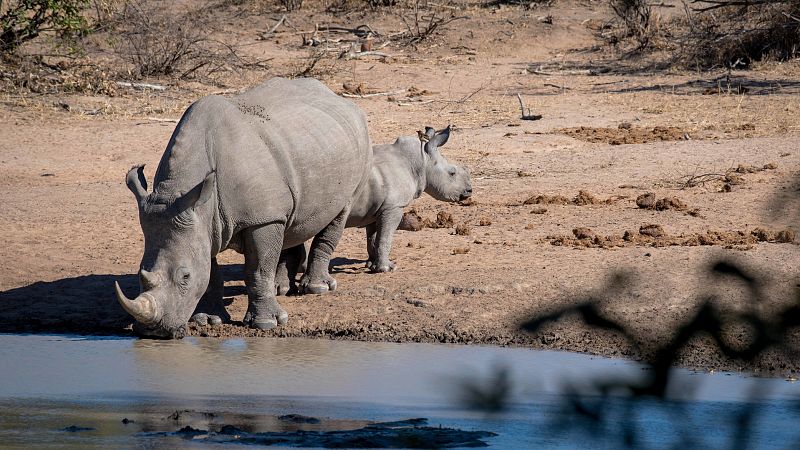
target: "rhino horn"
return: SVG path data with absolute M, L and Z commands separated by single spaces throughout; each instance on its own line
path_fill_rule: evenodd
M 126 178 L 126 184 L 135 196 L 138 203 L 142 205 L 147 196 L 147 182 L 143 172 L 144 168 L 144 165 L 139 165 L 131 168 L 128 172 Z
M 151 324 L 157 321 L 156 303 L 154 298 L 146 292 L 141 294 L 135 299 L 128 299 L 122 291 L 118 283 L 115 280 L 115 289 L 117 298 L 124 310 L 134 317 L 135 320 L 143 324 Z
M 153 289 L 159 284 L 159 278 L 156 273 L 151 272 L 141 269 L 140 272 L 140 277 L 143 290 L 146 291 Z

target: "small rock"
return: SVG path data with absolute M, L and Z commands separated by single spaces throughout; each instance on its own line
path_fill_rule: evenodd
M 578 206 L 582 206 L 595 204 L 600 203 L 592 194 L 584 190 L 580 190 L 576 197 L 572 201 L 572 203 Z
M 560 339 L 560 336 L 554 333 L 548 333 L 540 335 L 540 342 L 544 345 L 550 345 Z
M 539 206 L 538 207 L 534 207 L 530 212 L 532 214 L 544 214 L 548 211 L 547 208 Z
M 733 173 L 727 173 L 724 178 L 725 182 L 731 185 L 738 185 L 743 184 L 744 180 L 742 177 Z
M 641 226 L 639 232 L 642 235 L 653 237 L 662 237 L 666 235 L 666 234 L 662 226 L 657 224 L 647 224 Z
M 637 206 L 642 209 L 651 209 L 655 207 L 656 199 L 655 194 L 651 192 L 646 193 L 642 194 L 637 197 L 636 202 Z
M 278 419 L 284 422 L 297 423 L 303 423 L 316 424 L 320 423 L 320 420 L 314 417 L 306 416 L 298 414 L 289 414 L 283 415 L 278 417 Z
M 768 242 L 775 239 L 775 235 L 767 230 L 760 228 L 756 228 L 750 233 L 754 236 L 761 242 Z
M 228 425 L 226 424 L 221 428 L 217 434 L 226 435 L 240 435 L 244 433 L 244 431 L 232 425 Z
M 687 209 L 687 205 L 679 199 L 675 197 L 665 197 L 667 198 L 659 199 L 655 204 L 655 209 L 661 211 L 672 209 L 683 211 Z
M 481 218 L 479 222 L 479 226 L 488 226 L 492 225 L 492 221 L 488 218 Z
M 571 230 L 577 239 L 593 239 L 596 237 L 596 233 L 588 227 L 578 227 Z
M 398 230 L 413 231 L 419 231 L 424 227 L 422 219 L 419 215 L 415 210 L 411 210 L 411 211 L 404 213 L 403 218 L 398 226 Z
M 452 216 L 449 212 L 441 211 L 437 214 L 436 222 L 423 221 L 424 224 L 431 228 L 449 228 L 455 226 L 454 220 Z
M 795 241 L 796 235 L 795 231 L 787 228 L 778 232 L 775 237 L 775 241 L 781 243 L 791 243 Z
M 471 233 L 471 229 L 467 223 L 466 222 L 461 224 L 460 224 L 455 227 L 455 234 L 458 235 L 466 236 L 470 234 Z
M 454 255 L 465 254 L 469 253 L 470 249 L 468 248 L 464 248 L 458 247 L 460 248 L 455 248 L 452 250 L 452 254 Z
M 755 167 L 743 164 L 739 164 L 735 170 L 738 173 L 754 173 L 758 171 Z
M 61 429 L 61 431 L 74 433 L 77 432 L 89 431 L 93 431 L 96 429 L 89 427 L 84 427 L 73 425 Z
M 190 436 L 192 436 L 206 434 L 209 432 L 205 430 L 196 429 L 188 425 L 187 425 L 175 432 L 176 434 Z
M 618 124 L 618 129 L 624 129 L 628 130 L 632 128 L 632 124 L 628 122 L 620 122 L 622 123 Z

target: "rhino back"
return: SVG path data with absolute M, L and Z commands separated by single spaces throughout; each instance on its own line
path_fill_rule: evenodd
M 187 110 L 174 131 L 154 177 L 154 190 L 158 201 L 168 203 L 197 186 L 211 170 L 217 173 L 217 209 L 215 217 L 220 249 L 225 248 L 238 231 L 250 226 L 273 222 L 286 222 L 286 245 L 294 245 L 310 238 L 331 222 L 352 198 L 358 187 L 366 182 L 372 157 L 365 116 L 354 104 L 337 96 L 316 80 L 295 80 L 273 79 L 231 99 L 211 95 L 197 101 Z
M 261 183 L 277 183 L 287 187 L 293 204 L 287 214 L 286 246 L 296 245 L 310 238 L 327 225 L 349 203 L 360 186 L 367 182 L 372 155 L 365 116 L 356 105 L 336 95 L 316 79 L 291 80 L 275 78 L 232 99 L 243 119 L 259 137 L 248 152 L 257 153 L 264 148 L 269 149 L 273 163 L 278 169 L 275 177 Z M 261 202 L 272 199 L 262 197 Z

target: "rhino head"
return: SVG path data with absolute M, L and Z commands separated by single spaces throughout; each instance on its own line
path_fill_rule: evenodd
M 185 333 L 185 325 L 209 284 L 211 259 L 211 220 L 209 199 L 216 188 L 214 173 L 209 174 L 205 180 L 187 192 L 173 198 L 154 193 L 147 195 L 147 184 L 143 171 L 144 165 L 130 169 L 125 182 L 136 198 L 145 244 L 145 249 L 139 271 L 140 293 L 135 299 L 129 299 L 115 282 L 117 297 L 121 305 L 136 321 L 134 331 L 143 336 L 162 338 L 181 338 Z
M 426 127 L 424 134 L 420 132 L 420 138 L 424 143 L 426 182 L 425 192 L 440 201 L 456 202 L 470 197 L 472 193 L 470 174 L 464 167 L 452 165 L 439 153 L 439 147 L 447 142 L 450 132 L 450 125 L 446 129 L 436 131 L 430 127 Z

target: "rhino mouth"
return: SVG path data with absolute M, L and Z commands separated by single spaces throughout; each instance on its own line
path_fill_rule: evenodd
M 186 326 L 183 325 L 173 330 L 171 330 L 161 327 L 144 325 L 137 321 L 133 326 L 133 330 L 136 335 L 142 338 L 167 340 L 176 339 L 183 339 L 186 335 Z

